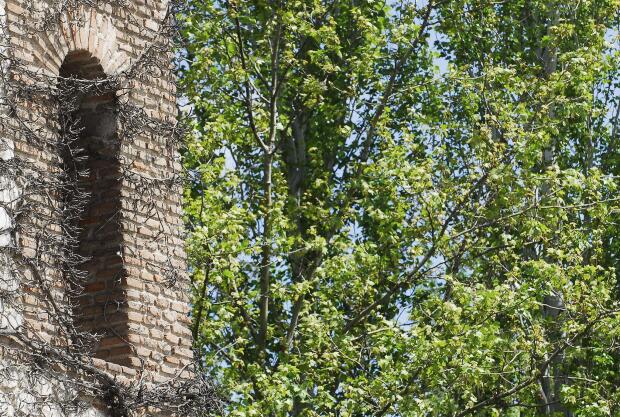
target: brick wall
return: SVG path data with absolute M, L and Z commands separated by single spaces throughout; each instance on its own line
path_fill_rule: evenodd
M 6 34 L 13 61 L 14 80 L 32 87 L 33 93 L 11 97 L 11 106 L 2 106 L 0 155 L 3 162 L 16 158 L 31 165 L 9 174 L 0 169 L 0 244 L 20 253 L 0 263 L 0 279 L 8 282 L 0 290 L 0 331 L 5 333 L 0 342 L 5 348 L 0 360 L 14 362 L 19 347 L 13 342 L 15 332 L 53 344 L 72 344 L 71 340 L 47 314 L 41 282 L 59 308 L 69 310 L 78 328 L 103 335 L 92 348 L 95 366 L 130 383 L 142 376 L 160 382 L 177 376 L 192 360 L 185 265 L 182 237 L 180 167 L 172 130 L 176 115 L 175 88 L 170 66 L 160 65 L 169 58 L 158 33 L 166 4 L 144 0 L 130 0 L 125 8 L 105 2 L 95 7 L 76 4 L 63 11 L 55 1 L 8 0 L 0 8 L 6 11 Z M 63 88 L 58 78 L 117 79 L 115 90 L 76 97 L 79 110 L 67 115 L 52 97 L 40 97 L 36 86 Z M 79 231 L 71 249 L 85 281 L 73 280 L 60 272 L 67 246 L 62 237 L 71 227 Z M 75 149 L 82 149 L 81 158 L 68 157 L 57 139 L 74 122 L 81 130 Z M 60 179 L 75 176 L 86 171 L 77 182 L 77 190 L 62 189 L 47 192 L 45 184 L 54 184 Z M 84 209 L 78 218 L 68 218 L 62 207 L 71 199 L 82 198 Z M 21 216 L 11 216 L 10 201 L 20 195 Z M 150 60 L 159 53 L 159 65 L 147 65 Z M 2 315 L 4 298 L 13 300 Z M 21 178 L 21 183 L 12 185 L 13 178 Z M 9 294 L 11 285 L 19 289 Z

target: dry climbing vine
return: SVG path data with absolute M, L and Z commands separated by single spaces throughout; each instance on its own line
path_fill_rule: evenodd
M 89 278 L 84 266 L 89 258 L 79 251 L 84 218 L 91 192 L 84 184 L 90 174 L 84 163 L 89 157 L 81 138 L 86 128 L 79 109 L 85 97 L 114 97 L 113 113 L 117 129 L 114 138 L 118 144 L 127 144 L 145 137 L 164 145 L 168 158 L 173 158 L 183 132 L 178 121 L 158 118 L 130 98 L 138 86 L 153 78 L 170 76 L 173 43 L 176 36 L 174 17 L 177 5 L 169 4 L 156 30 L 143 26 L 142 21 L 131 13 L 131 1 L 67 0 L 49 4 L 29 3 L 18 21 L 3 25 L 5 35 L 0 50 L 0 82 L 2 86 L 0 124 L 3 139 L 0 143 L 0 241 L 0 302 L 2 360 L 0 364 L 0 415 L 87 415 L 93 404 L 111 416 L 132 416 L 138 413 L 192 416 L 209 415 L 221 407 L 215 389 L 191 364 L 179 368 L 173 377 L 157 380 L 145 361 L 133 369 L 134 377 L 119 377 L 95 358 L 96 350 L 104 335 L 82 325 L 80 299 L 85 293 Z M 107 7 L 126 20 L 122 24 L 136 26 L 144 38 L 150 40 L 127 67 L 116 73 L 84 78 L 77 74 L 50 74 L 24 62 L 11 39 L 11 24 L 28 29 L 26 37 L 37 37 L 64 24 L 74 28 L 87 22 L 72 17 L 72 11 L 82 8 L 103 9 Z M 162 223 L 161 232 L 151 237 L 159 249 L 172 251 L 165 215 L 157 204 L 180 188 L 181 172 L 169 170 L 164 177 L 155 177 L 136 168 L 137 161 L 122 153 L 119 145 L 108 156 L 117 161 L 118 169 L 113 180 L 123 184 L 123 200 L 123 209 L 145 215 L 146 221 Z M 176 255 L 167 252 L 168 257 L 160 271 L 164 287 L 170 291 L 181 284 L 184 272 L 172 260 Z M 115 206 L 107 221 L 121 227 L 122 217 Z M 127 307 L 122 299 L 112 299 L 120 313 Z M 114 281 L 122 293 L 123 276 L 117 276 Z M 135 353 L 136 346 L 130 345 L 131 352 Z

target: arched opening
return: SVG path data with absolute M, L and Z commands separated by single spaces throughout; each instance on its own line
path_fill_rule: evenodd
M 72 236 L 69 260 L 73 258 L 71 290 L 74 309 L 74 321 L 80 331 L 90 332 L 102 336 L 98 344 L 93 347 L 96 357 L 119 363 L 127 356 L 129 348 L 122 338 L 126 333 L 126 299 L 123 289 L 125 274 L 122 257 L 121 204 L 120 143 L 117 131 L 117 105 L 114 92 L 106 81 L 106 75 L 97 59 L 84 50 L 67 54 L 59 74 L 62 78 L 60 84 L 61 107 L 60 114 L 63 174 L 67 180 L 64 215 L 65 227 Z

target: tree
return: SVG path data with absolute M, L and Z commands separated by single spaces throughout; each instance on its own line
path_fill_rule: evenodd
M 229 415 L 322 416 L 611 415 L 620 414 L 620 397 L 615 391 L 619 376 L 617 242 L 618 98 L 617 1 L 517 0 L 497 3 L 477 0 L 381 1 L 192 1 L 181 16 L 186 44 L 180 58 L 179 72 L 192 126 L 184 154 L 188 177 L 186 192 L 187 245 L 194 283 L 194 334 L 205 367 L 231 396 Z

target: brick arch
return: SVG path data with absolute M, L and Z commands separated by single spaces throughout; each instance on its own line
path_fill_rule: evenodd
M 81 6 L 75 9 L 68 10 L 57 25 L 48 31 L 35 34 L 38 39 L 32 43 L 32 53 L 39 68 L 49 76 L 57 76 L 67 56 L 77 51 L 85 51 L 97 59 L 105 73 L 109 75 L 115 75 L 130 67 L 130 60 L 128 56 L 120 47 L 120 42 L 117 29 L 114 23 L 113 18 L 100 12 L 94 8 Z

